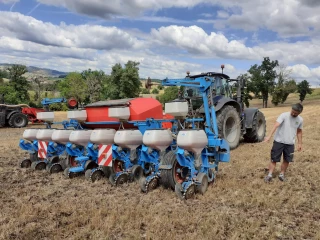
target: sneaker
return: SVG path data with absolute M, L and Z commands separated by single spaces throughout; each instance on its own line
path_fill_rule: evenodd
M 271 182 L 272 178 L 272 176 L 267 175 L 264 179 L 264 180 L 266 183 Z
M 280 181 L 285 181 L 285 178 L 283 174 L 280 174 L 278 178 L 279 178 Z

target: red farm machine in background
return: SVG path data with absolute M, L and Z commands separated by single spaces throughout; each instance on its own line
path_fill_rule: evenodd
M 4 103 L 4 93 L 2 96 L 0 107 L 0 127 L 4 127 L 7 126 L 15 128 L 20 128 L 28 126 L 28 122 L 35 123 L 43 123 L 42 120 L 37 119 L 37 113 L 42 112 L 49 111 L 49 105 L 55 103 L 67 103 L 69 109 L 73 109 L 79 106 L 76 99 L 72 98 L 68 99 L 62 98 L 46 98 L 42 99 L 41 103 L 43 106 L 43 108 L 33 108 L 26 104 L 21 104 L 13 105 Z
M 50 104 L 59 103 L 67 103 L 69 109 L 73 109 L 77 107 L 78 105 L 78 103 L 76 99 L 72 98 L 68 99 L 68 100 L 64 98 L 45 98 L 43 99 L 42 99 L 41 103 L 43 106 L 43 108 L 39 108 L 27 107 L 22 108 L 22 113 L 26 114 L 28 116 L 28 120 L 33 123 L 31 124 L 38 123 L 43 123 L 43 121 L 38 119 L 37 118 L 37 113 L 40 112 L 49 111 L 49 106 Z

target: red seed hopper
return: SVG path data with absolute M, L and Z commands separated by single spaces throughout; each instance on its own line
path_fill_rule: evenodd
M 173 119 L 173 117 L 167 114 L 163 114 L 162 104 L 158 100 L 151 98 L 132 98 L 130 99 L 123 99 L 115 100 L 101 101 L 94 103 L 86 105 L 85 108 L 87 115 L 86 123 L 84 124 L 86 128 L 113 128 L 118 129 L 120 124 L 104 124 L 107 122 L 119 122 L 119 119 L 109 117 L 109 108 L 118 107 L 129 107 L 130 111 L 130 116 L 128 121 L 143 121 L 148 118 L 159 119 Z M 130 124 L 124 124 L 124 128 L 137 128 Z M 171 123 L 164 123 L 162 127 L 170 128 Z

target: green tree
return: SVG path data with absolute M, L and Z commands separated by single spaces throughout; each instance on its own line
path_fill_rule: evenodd
M 159 94 L 159 90 L 156 88 L 155 88 L 150 92 L 153 94 Z
M 9 77 L 9 75 L 7 71 L 5 70 L 1 70 L 0 68 L 0 79 L 7 78 Z
M 67 75 L 65 79 L 64 79 L 59 82 L 58 87 L 62 96 L 66 98 L 74 97 L 80 104 L 86 103 L 85 102 L 88 97 L 88 90 L 87 85 L 81 74 L 76 72 L 72 72 Z
M 243 101 L 246 106 L 247 107 L 251 106 L 249 101 L 253 99 L 253 98 L 250 93 L 253 92 L 253 85 L 248 74 L 242 74 L 238 76 L 237 79 L 241 80 L 239 81 L 245 83 L 246 87 L 244 88 L 243 97 Z M 237 88 L 237 85 L 236 86 Z
M 39 106 L 41 102 L 41 97 L 43 89 L 44 89 L 43 84 L 44 86 L 45 78 L 42 76 L 37 76 L 32 79 L 33 83 L 33 88 L 35 91 L 35 95 L 34 100 L 38 102 L 37 103 Z
M 104 72 L 100 70 L 100 71 L 94 70 L 96 71 L 93 71 L 90 69 L 83 71 L 81 74 L 83 78 L 84 78 L 88 88 L 88 91 L 90 102 L 95 102 L 101 100 L 102 95 L 103 83 L 106 76 Z
M 294 79 L 292 79 L 290 75 L 291 71 L 287 69 L 287 67 L 283 65 L 280 65 L 279 68 L 278 78 L 278 82 L 277 82 L 273 92 L 272 93 L 272 103 L 276 106 L 280 103 L 284 103 L 287 99 L 290 93 L 294 93 L 297 89 L 296 83 Z
M 172 86 L 168 87 L 164 89 L 164 93 L 156 97 L 156 99 L 162 103 L 163 104 L 167 102 L 169 102 L 177 98 L 178 98 L 179 88 L 175 86 Z
M 132 98 L 139 96 L 141 84 L 138 71 L 139 71 L 138 64 L 140 63 L 132 61 L 128 61 L 123 68 L 120 63 L 115 64 L 112 68 L 111 74 L 107 81 L 106 88 L 106 92 L 107 98 L 113 99 Z
M 301 102 L 301 104 L 304 100 L 307 94 L 312 94 L 313 90 L 314 89 L 311 89 L 309 82 L 307 80 L 303 80 L 303 81 L 297 84 L 297 86 L 298 90 L 297 90 L 299 94 L 299 99 Z
M 270 60 L 269 57 L 265 57 L 260 66 L 256 64 L 252 66 L 251 67 L 248 71 L 251 75 L 251 85 L 253 93 L 258 97 L 262 96 L 263 102 L 263 108 L 267 108 L 268 101 L 269 97 L 269 94 L 273 92 L 276 83 L 275 82 L 275 78 L 276 80 L 277 73 L 275 69 L 279 64 L 277 60 L 273 61 Z
M 1 97 L 3 93 L 4 97 L 4 102 L 8 104 L 16 104 L 21 103 L 18 100 L 17 93 L 14 89 L 13 87 L 6 83 L 0 85 L 0 93 Z
M 19 103 L 28 103 L 28 102 L 30 98 L 28 92 L 29 83 L 28 83 L 27 79 L 23 76 L 27 71 L 27 70 L 26 66 L 22 65 L 12 65 L 9 69 L 8 67 L 9 74 L 9 78 L 10 80 L 9 85 L 13 88 L 16 93 L 17 101 Z
M 142 94 L 150 94 L 150 90 L 145 88 L 140 88 L 141 95 Z

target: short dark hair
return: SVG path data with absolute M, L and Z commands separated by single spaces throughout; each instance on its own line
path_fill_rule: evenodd
M 299 103 L 295 103 L 297 104 L 292 105 L 292 109 L 300 113 L 303 111 L 303 105 Z

